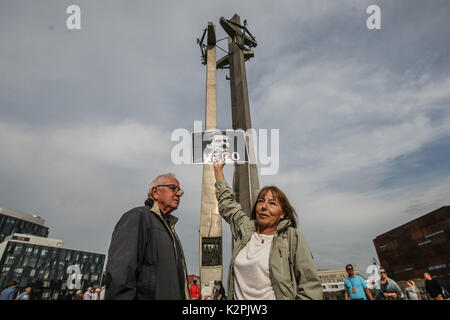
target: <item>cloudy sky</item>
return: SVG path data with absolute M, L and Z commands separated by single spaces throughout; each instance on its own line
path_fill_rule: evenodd
M 341 268 L 351 262 L 364 272 L 376 253 L 372 241 L 376 236 L 449 203 L 450 195 L 450 3 L 446 1 L 364 1 L 360 0 L 320 1 L 94 1 L 70 0 L 14 1 L 0 0 L 0 206 L 40 216 L 45 219 L 52 238 L 62 239 L 68 248 L 107 254 L 113 228 L 123 212 L 143 204 L 150 181 L 159 173 L 174 172 L 186 193 L 175 215 L 180 218 L 177 230 L 182 240 L 190 273 L 199 274 L 198 236 L 202 174 L 201 165 L 173 165 L 170 156 L 175 143 L 170 140 L 171 132 L 180 127 L 192 132 L 194 121 L 204 120 L 205 94 L 205 71 L 196 41 L 210 20 L 217 25 L 217 39 L 226 37 L 219 23 L 219 17 L 231 18 L 235 12 L 248 21 L 248 26 L 258 42 L 254 58 L 246 63 L 253 128 L 280 130 L 279 174 L 260 176 L 260 185 L 275 184 L 285 191 L 299 213 L 299 229 L 306 237 L 318 268 Z M 231 128 L 231 113 L 227 70 L 218 70 L 218 126 L 223 129 Z M 81 30 L 67 30 L 67 7 L 73 3 L 81 7 Z M 381 8 L 381 30 L 368 30 L 366 8 L 373 3 Z M 227 273 L 231 241 L 228 226 L 224 223 L 224 278 Z M 230 183 L 233 169 L 228 165 L 225 175 Z M 226 40 L 218 44 L 226 50 Z

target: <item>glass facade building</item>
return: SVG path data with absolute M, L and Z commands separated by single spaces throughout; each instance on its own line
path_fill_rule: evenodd
M 27 286 L 32 288 L 31 299 L 57 299 L 66 294 L 68 289 L 67 282 L 71 274 L 68 273 L 68 266 L 77 265 L 80 271 L 79 279 L 80 277 L 79 287 L 74 289 L 85 290 L 90 283 L 95 285 L 100 286 L 102 280 L 103 268 L 105 261 L 105 255 L 94 253 L 68 249 L 60 247 L 47 246 L 30 242 L 30 237 L 22 235 L 19 236 L 13 235 L 11 239 L 2 244 L 3 249 L 3 253 L 0 258 L 0 287 L 5 288 L 12 279 L 18 281 L 17 292 L 23 292 Z
M 49 233 L 48 227 L 22 219 L 13 216 L 0 213 L 0 243 L 8 236 L 14 233 L 28 234 L 43 237 L 47 237 Z

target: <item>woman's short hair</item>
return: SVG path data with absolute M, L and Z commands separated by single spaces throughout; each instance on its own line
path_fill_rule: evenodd
M 264 198 L 266 194 L 270 191 L 275 198 L 277 199 L 280 204 L 282 211 L 286 216 L 281 220 L 289 219 L 293 228 L 297 228 L 297 214 L 295 210 L 290 203 L 287 197 L 278 187 L 274 186 L 266 186 L 260 190 L 252 210 L 251 213 L 251 219 L 256 219 L 256 207 L 258 202 L 257 199 Z

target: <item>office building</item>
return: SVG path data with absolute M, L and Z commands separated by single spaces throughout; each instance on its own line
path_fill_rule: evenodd
M 45 221 L 41 218 L 35 215 L 30 215 L 17 211 L 2 207 L 0 207 L 0 243 L 8 236 L 14 233 L 28 234 L 43 237 L 47 237 L 49 232 L 48 227 L 44 226 Z
M 381 265 L 387 268 L 389 276 L 398 281 L 413 279 L 422 279 L 426 271 L 433 276 L 442 277 L 448 277 L 450 273 L 450 206 L 444 206 L 376 237 L 373 241 Z
M 63 242 L 59 240 L 23 234 L 14 234 L 7 237 L 0 245 L 0 287 L 4 288 L 12 279 L 18 282 L 17 288 L 18 292 L 23 292 L 27 286 L 32 287 L 31 299 L 57 299 L 66 294 L 68 284 L 75 289 L 80 289 L 84 290 L 90 283 L 100 286 L 105 259 L 105 255 L 101 254 L 63 248 Z

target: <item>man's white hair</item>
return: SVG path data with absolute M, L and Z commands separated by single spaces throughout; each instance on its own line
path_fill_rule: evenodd
M 167 173 L 158 176 L 151 182 L 148 193 L 148 196 L 151 196 L 152 188 L 158 186 L 156 185 L 164 184 L 165 181 L 167 177 L 171 177 L 176 178 L 174 174 L 172 173 Z

